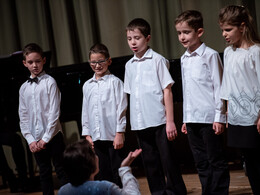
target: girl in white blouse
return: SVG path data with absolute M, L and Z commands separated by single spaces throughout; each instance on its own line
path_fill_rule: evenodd
M 221 90 L 220 94 L 222 99 L 227 100 L 228 104 L 228 145 L 231 147 L 235 147 L 240 148 L 245 158 L 246 169 L 251 187 L 254 194 L 260 194 L 260 121 L 259 117 L 260 103 L 260 40 L 253 25 L 253 20 L 247 9 L 242 6 L 235 6 L 231 5 L 221 9 L 219 16 L 219 23 L 222 30 L 222 34 L 229 46 L 224 50 L 224 72 Z

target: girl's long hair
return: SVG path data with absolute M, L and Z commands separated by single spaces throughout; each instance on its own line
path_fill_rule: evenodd
M 250 14 L 248 10 L 243 6 L 230 5 L 221 9 L 219 15 L 219 24 L 227 23 L 228 24 L 234 26 L 240 27 L 240 26 L 244 21 L 245 27 L 245 29 L 243 33 L 243 36 L 247 43 L 256 44 L 256 43 L 260 43 L 260 40 L 258 35 L 257 32 L 253 18 Z

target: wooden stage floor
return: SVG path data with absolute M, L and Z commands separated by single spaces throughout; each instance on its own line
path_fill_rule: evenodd
M 243 170 L 231 170 L 230 172 L 231 178 L 229 192 L 230 190 L 230 195 L 251 195 L 252 193 L 247 177 L 244 172 Z M 186 185 L 188 191 L 188 195 L 200 195 L 201 193 L 201 188 L 199 180 L 198 175 L 194 173 L 190 174 L 183 174 L 183 178 Z M 141 194 L 144 195 L 149 195 L 150 193 L 148 188 L 147 181 L 145 177 L 138 177 L 138 179 L 140 186 Z M 0 192 L 1 195 L 22 195 L 26 194 L 31 195 L 39 195 L 43 194 L 41 192 L 25 193 L 11 193 L 10 194 L 9 189 L 2 189 Z M 55 191 L 55 194 L 57 194 L 57 191 Z

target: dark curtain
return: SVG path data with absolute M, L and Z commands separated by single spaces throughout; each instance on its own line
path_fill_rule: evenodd
M 174 26 L 174 19 L 183 11 L 189 9 L 195 9 L 202 12 L 204 19 L 205 33 L 202 40 L 209 46 L 222 53 L 225 47 L 225 43 L 217 22 L 218 14 L 220 8 L 230 4 L 243 5 L 249 8 L 250 12 L 254 17 L 260 30 L 260 13 L 255 11 L 260 9 L 260 2 L 257 0 L 0 0 L 0 56 L 8 55 L 23 48 L 23 46 L 31 42 L 35 42 L 42 46 L 45 51 L 50 50 L 52 53 L 52 67 L 84 62 L 88 61 L 88 50 L 95 42 L 101 42 L 108 46 L 112 57 L 118 57 L 132 54 L 127 44 L 126 37 L 125 28 L 129 21 L 137 17 L 141 17 L 145 19 L 150 23 L 152 30 L 152 38 L 150 44 L 153 49 L 169 59 L 176 58 L 180 58 L 184 50 L 178 41 Z

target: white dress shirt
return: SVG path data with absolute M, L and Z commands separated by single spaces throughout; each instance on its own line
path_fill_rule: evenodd
M 106 140 L 113 141 L 117 132 L 125 132 L 126 124 L 127 95 L 123 91 L 123 82 L 117 77 L 107 71 L 106 75 L 97 80 L 94 73 L 94 76 L 84 83 L 83 88 L 83 94 L 82 117 L 82 125 L 83 129 L 82 134 L 83 136 L 90 135 L 93 141 L 100 140 Z
M 260 109 L 260 45 L 253 45 L 247 49 L 239 48 L 234 48 L 231 46 L 227 47 L 224 52 L 224 73 L 222 85 L 221 90 L 221 98 L 228 100 L 228 123 L 235 125 L 248 126 L 256 124 L 256 120 Z
M 19 91 L 19 112 L 21 132 L 29 144 L 33 143 L 31 142 L 42 140 L 47 143 L 61 130 L 61 125 L 59 120 L 60 110 L 60 99 L 61 101 L 60 93 L 55 80 L 49 75 L 44 72 L 38 76 L 38 83 L 31 83 L 26 81 L 21 87 Z
M 195 50 L 194 52 L 190 53 L 186 51 L 181 58 L 182 81 L 183 89 L 183 123 L 209 123 L 218 122 L 225 123 L 226 121 L 225 112 L 223 102 L 220 98 L 219 93 L 221 84 L 222 74 L 222 63 L 219 54 L 214 50 L 208 47 L 203 43 L 202 43 L 200 47 Z
M 131 130 L 141 130 L 150 127 L 158 126 L 166 123 L 166 116 L 163 96 L 164 98 L 163 90 L 170 84 L 171 86 L 174 82 L 168 70 L 169 66 L 169 62 L 164 57 L 159 54 L 155 52 L 150 48 L 146 52 L 140 59 L 135 56 L 129 60 L 126 64 L 124 86 L 124 91 L 130 95 L 130 112 Z

